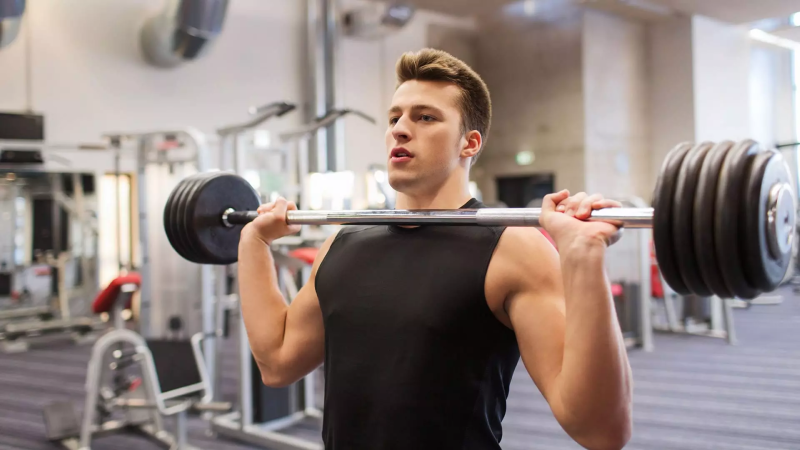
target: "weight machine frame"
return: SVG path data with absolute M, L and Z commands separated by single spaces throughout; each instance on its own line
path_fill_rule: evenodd
M 297 409 L 299 392 L 290 395 L 290 408 L 296 410 L 284 417 L 261 423 L 254 423 L 252 380 L 253 371 L 251 351 L 244 323 L 240 313 L 238 328 L 239 338 L 239 369 L 240 373 L 239 410 L 229 414 L 217 416 L 211 420 L 211 428 L 215 433 L 233 438 L 238 440 L 281 450 L 322 450 L 322 444 L 282 433 L 281 431 L 308 420 L 317 422 L 321 428 L 322 412 L 314 403 L 316 389 L 313 371 L 302 379 L 303 402 Z M 297 144 L 296 161 L 297 175 L 300 186 L 300 206 L 304 207 L 308 200 L 308 192 L 304 178 L 309 172 L 309 142 L 318 130 L 325 128 L 349 114 L 354 114 L 374 124 L 373 118 L 360 111 L 349 109 L 333 109 L 320 119 L 279 135 L 282 145 Z M 303 272 L 303 283 L 307 280 L 309 268 L 306 264 L 287 255 L 280 250 L 273 250 L 273 256 L 278 266 L 279 282 L 288 299 L 293 299 L 298 289 L 290 273 L 290 269 Z M 326 236 L 313 236 L 302 232 L 300 236 L 289 236 L 276 240 L 273 247 L 297 246 L 309 240 L 317 240 Z M 238 156 L 238 133 L 245 131 L 247 127 L 225 127 L 224 131 L 235 130 L 223 136 L 233 136 L 233 166 L 238 169 L 241 160 Z M 218 317 L 223 317 L 222 313 L 218 310 Z M 227 270 L 224 266 L 218 270 Z

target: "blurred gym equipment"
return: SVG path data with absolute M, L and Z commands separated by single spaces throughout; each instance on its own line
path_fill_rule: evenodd
M 238 334 L 239 390 L 237 411 L 214 418 L 211 422 L 213 431 L 220 435 L 271 447 L 304 449 L 318 448 L 316 443 L 282 433 L 284 429 L 309 420 L 319 425 L 321 415 L 313 405 L 314 371 L 301 381 L 285 388 L 275 389 L 264 386 L 256 372 L 244 325 L 239 316 L 237 326 Z M 283 148 L 284 174 L 288 182 L 277 191 L 266 191 L 265 186 L 260 186 L 261 192 L 256 191 L 249 182 L 244 181 L 248 188 L 259 199 L 280 195 L 296 201 L 303 206 L 332 199 L 331 194 L 339 201 L 349 200 L 348 196 L 330 187 L 323 187 L 326 181 L 336 181 L 348 173 L 340 172 L 310 173 L 310 141 L 318 132 L 351 113 L 375 124 L 374 119 L 362 112 L 349 109 L 333 109 L 318 119 L 278 135 Z M 297 291 L 296 276 L 303 280 L 307 278 L 309 265 L 290 255 L 292 250 L 317 245 L 329 235 L 329 229 L 306 230 L 298 236 L 288 236 L 273 242 L 273 252 L 281 277 L 281 285 L 290 300 Z M 238 313 L 238 298 L 235 291 L 234 272 L 227 267 L 220 267 L 216 273 L 224 273 L 216 278 L 230 282 L 217 282 L 217 298 L 221 299 L 216 314 L 219 330 L 227 330 L 220 336 L 227 336 L 227 331 L 234 328 L 227 322 Z M 231 167 L 241 174 L 243 158 L 239 154 L 240 145 L 234 144 L 234 151 L 226 150 L 222 156 L 221 167 Z M 244 131 L 244 127 L 226 127 L 225 142 L 238 143 L 238 134 L 226 130 Z M 320 188 L 315 188 L 315 182 L 320 183 Z M 325 191 L 322 196 L 313 194 Z
M 190 343 L 178 341 L 149 341 L 126 327 L 121 315 L 123 309 L 127 309 L 134 293 L 142 281 L 137 273 L 117 277 L 96 299 L 93 308 L 96 313 L 108 313 L 115 327 L 99 339 L 94 345 L 88 367 L 83 419 L 77 416 L 71 402 L 54 402 L 44 408 L 44 416 L 47 439 L 70 449 L 89 449 L 94 439 L 105 435 L 124 431 L 138 433 L 169 449 L 190 449 L 187 440 L 187 415 L 189 411 L 226 411 L 231 405 L 211 402 L 212 394 L 201 347 L 202 333 L 194 334 Z M 162 417 L 177 415 L 175 436 L 167 433 L 162 422 Z M 132 368 L 140 369 L 137 375 L 129 374 Z
M 81 342 L 92 338 L 92 333 L 106 326 L 97 318 L 92 316 L 88 303 L 97 291 L 98 239 L 94 177 L 90 174 L 45 172 L 39 165 L 33 166 L 24 163 L 8 163 L 0 173 L 0 306 L 0 348 L 7 352 L 25 351 L 33 344 L 42 344 L 56 340 L 70 340 Z

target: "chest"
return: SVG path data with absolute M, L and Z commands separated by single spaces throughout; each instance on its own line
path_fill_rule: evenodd
M 332 246 L 317 274 L 316 287 L 327 331 L 344 330 L 371 337 L 401 333 L 419 336 L 437 336 L 443 338 L 456 338 L 472 332 L 493 316 L 488 304 L 485 290 L 486 272 L 493 248 L 486 243 L 457 234 L 398 235 L 376 233 L 343 240 Z

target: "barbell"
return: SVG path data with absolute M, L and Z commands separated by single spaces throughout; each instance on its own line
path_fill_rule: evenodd
M 761 149 L 755 141 L 747 140 L 737 143 L 726 141 L 715 144 L 708 142 L 698 144 L 682 143 L 671 150 L 662 164 L 653 196 L 653 208 L 610 208 L 593 211 L 587 220 L 614 222 L 628 228 L 652 228 L 656 256 L 663 278 L 678 294 L 750 299 L 777 288 L 786 273 L 791 257 L 795 231 L 795 201 L 788 164 L 777 151 Z M 164 227 L 170 244 L 184 258 L 198 264 L 230 264 L 236 262 L 240 232 L 243 226 L 256 218 L 261 197 L 246 180 L 229 172 L 209 172 L 193 175 L 180 181 L 171 193 L 164 208 Z M 431 210 L 299 211 L 287 211 L 286 218 L 288 224 L 315 225 L 327 224 L 348 225 L 396 225 L 539 226 L 540 208 L 487 209 Z

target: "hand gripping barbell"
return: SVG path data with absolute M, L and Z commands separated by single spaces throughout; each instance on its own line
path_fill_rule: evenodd
M 791 257 L 795 231 L 795 200 L 788 166 L 780 154 L 771 150 L 762 150 L 755 142 L 749 140 L 737 143 L 727 141 L 719 143 L 681 144 L 670 151 L 662 165 L 654 193 L 653 208 L 612 208 L 593 211 L 588 221 L 615 221 L 628 228 L 653 228 L 656 257 L 664 279 L 678 294 L 750 299 L 775 289 L 784 277 Z M 237 261 L 239 236 L 243 225 L 256 218 L 260 197 L 247 181 L 236 175 L 224 172 L 209 172 L 191 176 L 179 182 L 167 200 L 164 212 L 165 232 L 172 246 L 184 259 L 201 264 L 229 264 Z M 539 226 L 540 208 L 511 208 L 507 209 L 319 211 L 288 211 L 286 217 L 288 224 L 380 225 L 385 224 L 420 225 Z

